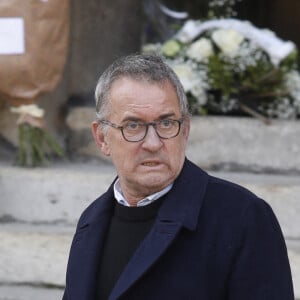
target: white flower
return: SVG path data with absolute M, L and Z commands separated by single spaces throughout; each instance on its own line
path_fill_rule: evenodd
M 178 77 L 182 84 L 185 92 L 190 92 L 193 86 L 193 83 L 197 77 L 197 75 L 192 68 L 192 67 L 187 64 L 183 63 L 179 64 L 170 65 Z
M 206 91 L 207 85 L 204 79 L 205 78 L 201 78 L 200 74 L 195 71 L 189 63 L 171 63 L 171 65 L 170 65 L 178 77 L 182 84 L 185 92 L 190 92 L 196 99 L 198 103 L 202 106 L 206 104 L 207 102 L 207 96 Z
M 243 35 L 241 35 L 238 31 L 231 29 L 218 29 L 220 30 L 215 30 L 212 35 L 212 39 L 221 50 L 223 53 L 229 56 L 235 56 L 237 53 L 240 45 L 244 39 Z
M 206 59 L 213 54 L 213 48 L 212 44 L 209 39 L 205 38 L 200 38 L 200 39 L 193 43 L 188 49 L 186 53 L 188 57 L 197 61 L 198 62 L 200 62 Z
M 300 76 L 299 72 L 295 71 L 291 71 L 285 75 L 285 86 L 287 90 L 293 98 L 294 100 L 294 105 L 299 108 L 298 109 L 300 112 Z
M 169 40 L 163 44 L 162 48 L 162 52 L 165 56 L 169 57 L 173 57 L 174 56 L 179 52 L 181 48 L 179 43 L 175 40 Z
M 197 100 L 198 104 L 202 106 L 206 104 L 208 99 L 207 100 L 207 95 L 206 90 L 203 84 L 204 83 L 199 80 L 198 81 L 194 81 L 191 89 L 191 93 Z
M 12 107 L 10 108 L 11 112 L 23 115 L 29 115 L 33 117 L 40 118 L 42 118 L 44 115 L 44 110 L 40 108 L 36 105 L 35 104 L 32 104 L 28 105 L 21 105 L 17 107 Z
M 198 107 L 205 106 L 226 113 L 236 109 L 238 101 L 234 96 L 242 91 L 232 83 L 235 77 L 240 78 L 241 86 L 245 86 L 255 99 L 257 93 L 255 83 L 252 79 L 256 72 L 264 72 L 260 65 L 265 65 L 276 68 L 279 63 L 296 49 L 294 43 L 282 41 L 271 30 L 264 30 L 254 27 L 250 22 L 233 19 L 222 19 L 218 20 L 210 20 L 205 22 L 189 20 L 175 36 L 162 45 L 157 52 L 166 58 L 167 62 L 178 76 L 188 97 L 192 109 L 199 114 Z M 276 88 L 275 96 L 269 104 L 261 103 L 256 107 L 257 110 L 272 117 L 284 118 L 293 117 L 300 114 L 300 74 L 297 70 L 293 70 L 294 66 L 283 63 L 283 68 L 279 70 L 283 78 Z M 222 6 L 225 0 L 215 0 L 214 5 L 218 3 Z M 296 53 L 291 55 L 291 59 L 296 61 Z M 210 93 L 214 89 L 218 93 Z M 215 56 L 216 60 L 209 61 Z M 266 77 L 267 82 L 270 77 Z

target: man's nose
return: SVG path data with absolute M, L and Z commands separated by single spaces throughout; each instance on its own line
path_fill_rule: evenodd
M 148 128 L 148 131 L 143 141 L 142 146 L 145 149 L 149 151 L 156 151 L 160 149 L 162 147 L 163 143 L 159 136 L 158 135 L 154 126 L 150 125 Z

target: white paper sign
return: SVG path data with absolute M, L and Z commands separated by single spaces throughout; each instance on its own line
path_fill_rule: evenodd
M 0 55 L 8 55 L 21 54 L 25 53 L 25 49 L 24 28 L 24 22 L 23 18 L 0 18 Z

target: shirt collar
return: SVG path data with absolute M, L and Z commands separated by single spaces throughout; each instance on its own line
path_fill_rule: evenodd
M 164 195 L 168 192 L 169 192 L 172 187 L 173 187 L 173 183 L 170 184 L 162 190 L 153 194 L 150 195 L 141 200 L 137 203 L 137 207 L 144 206 L 145 206 L 152 203 Z M 126 199 L 125 198 L 122 192 L 119 178 L 118 178 L 115 183 L 114 186 L 114 195 L 116 200 L 121 204 L 129 207 L 130 205 Z

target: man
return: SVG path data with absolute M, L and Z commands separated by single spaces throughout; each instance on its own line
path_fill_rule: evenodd
M 179 81 L 174 72 L 157 57 L 148 55 L 134 55 L 117 60 L 100 77 L 96 90 L 96 101 L 97 121 L 93 122 L 92 129 L 95 140 L 102 153 L 111 157 L 118 176 L 108 190 L 85 210 L 79 221 L 71 248 L 67 272 L 64 300 L 112 300 L 159 299 L 248 300 L 293 300 L 293 287 L 285 243 L 278 223 L 270 207 L 262 200 L 238 185 L 210 176 L 185 158 L 185 150 L 189 133 L 190 123 L 186 97 Z

